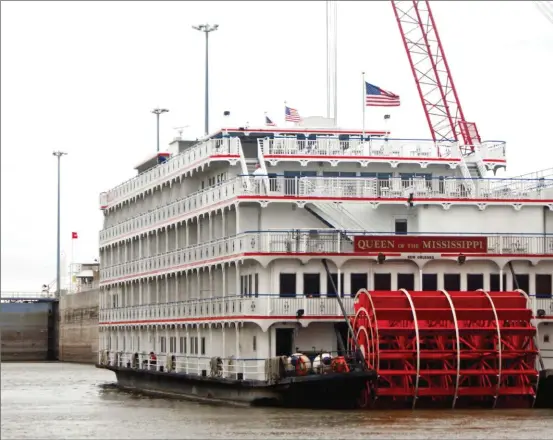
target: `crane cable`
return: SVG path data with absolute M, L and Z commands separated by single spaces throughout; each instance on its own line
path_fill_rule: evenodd
M 533 1 L 536 6 L 545 17 L 553 24 L 553 2 L 551 1 Z

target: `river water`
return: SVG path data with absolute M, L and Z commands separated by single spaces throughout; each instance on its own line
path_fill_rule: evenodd
M 86 365 L 57 363 L 1 363 L 1 438 L 6 439 L 215 439 L 298 439 L 302 438 L 337 439 L 536 439 L 553 438 L 553 410 L 493 411 L 399 411 L 391 412 L 290 410 L 217 406 L 160 398 L 152 398 L 121 391 L 114 386 L 115 377 L 113 373 Z

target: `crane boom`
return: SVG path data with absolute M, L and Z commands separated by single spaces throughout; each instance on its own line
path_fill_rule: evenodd
M 475 123 L 466 121 L 445 55 L 428 0 L 422 1 L 391 1 L 411 68 L 418 90 L 433 140 L 437 142 L 446 140 L 462 142 L 466 146 L 470 146 L 470 151 L 474 151 L 474 145 L 480 144 L 481 140 Z
M 553 24 L 553 2 L 551 1 L 533 1 L 536 6 L 545 17 Z

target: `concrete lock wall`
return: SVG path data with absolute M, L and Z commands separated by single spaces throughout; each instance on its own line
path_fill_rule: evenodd
M 98 341 L 99 336 L 98 327 L 98 312 L 99 306 L 98 299 L 99 289 L 67 295 L 63 295 L 60 299 L 59 310 L 60 317 L 59 332 L 59 360 L 68 362 L 97 363 Z
M 52 321 L 56 306 L 53 302 L 7 302 L 0 305 L 1 356 L 1 361 L 43 361 L 56 359 L 51 339 L 55 337 L 51 320 Z

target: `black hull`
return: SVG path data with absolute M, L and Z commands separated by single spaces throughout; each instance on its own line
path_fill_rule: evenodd
M 98 365 L 96 367 L 110 370 L 116 373 L 118 386 L 123 389 L 145 393 L 205 402 L 252 406 L 275 406 L 292 408 L 331 409 L 348 409 L 357 407 L 357 401 L 368 381 L 374 378 L 374 372 L 336 373 L 285 378 L 274 384 L 269 384 L 263 381 L 239 380 L 198 376 L 181 373 L 168 373 L 143 369 Z
M 537 398 L 535 404 L 535 408 L 553 408 L 553 370 L 544 370 L 540 372 L 540 377 L 538 389 Z

